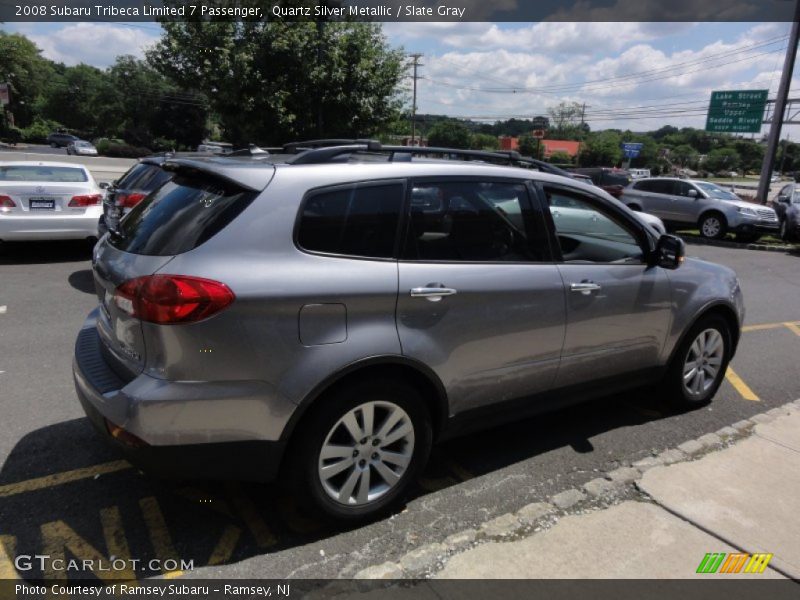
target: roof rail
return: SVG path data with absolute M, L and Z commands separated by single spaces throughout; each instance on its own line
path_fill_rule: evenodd
M 389 161 L 410 160 L 411 155 L 439 155 L 470 160 L 481 160 L 514 166 L 532 167 L 544 172 L 572 178 L 572 174 L 549 163 L 529 157 L 525 157 L 516 151 L 491 151 L 436 147 L 382 145 L 378 140 L 362 139 L 321 139 L 285 144 L 283 148 L 284 152 L 298 155 L 286 161 L 291 164 L 316 164 L 328 162 L 343 155 L 358 152 L 389 153 Z

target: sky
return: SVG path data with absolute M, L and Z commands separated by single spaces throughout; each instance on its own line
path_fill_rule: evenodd
M 778 88 L 791 23 L 623 23 L 601 22 L 575 23 L 405 23 L 386 23 L 383 28 L 389 44 L 423 54 L 418 81 L 418 112 L 492 121 L 511 117 L 526 118 L 547 114 L 548 109 L 563 101 L 586 103 L 586 120 L 594 130 L 617 128 L 639 131 L 653 130 L 665 125 L 703 127 L 711 90 L 769 89 L 773 98 Z M 142 56 L 145 49 L 159 39 L 160 27 L 154 23 L 15 23 L 2 25 L 3 30 L 23 32 L 40 46 L 45 57 L 71 65 L 82 62 L 106 68 L 119 53 Z M 794 80 L 791 88 L 800 94 L 800 78 Z M 411 76 L 403 84 L 410 91 Z

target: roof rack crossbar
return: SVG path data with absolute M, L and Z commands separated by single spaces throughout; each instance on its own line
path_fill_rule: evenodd
M 318 164 L 330 162 L 334 158 L 346 154 L 363 151 L 367 151 L 370 148 L 365 144 L 354 144 L 350 145 L 344 145 L 304 149 L 301 146 L 297 148 L 302 152 L 288 159 L 285 163 L 294 165 L 305 164 Z
M 369 139 L 320 139 L 318 140 L 301 141 L 288 143 L 283 146 L 283 151 L 290 154 L 311 149 L 315 149 L 327 147 L 353 145 L 365 145 L 370 147 L 370 150 L 379 150 L 381 146 L 379 140 Z

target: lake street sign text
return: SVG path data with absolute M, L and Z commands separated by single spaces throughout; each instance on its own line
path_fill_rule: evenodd
M 745 133 L 759 133 L 763 122 L 765 109 L 768 96 L 768 90 L 741 90 L 737 91 L 716 91 L 712 92 L 706 126 L 706 130 L 712 132 Z

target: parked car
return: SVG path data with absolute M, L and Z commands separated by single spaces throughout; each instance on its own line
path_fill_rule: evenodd
M 638 179 L 649 178 L 651 177 L 651 173 L 650 169 L 630 169 L 628 170 L 633 180 L 634 179 Z
M 101 237 L 110 229 L 115 230 L 121 218 L 126 214 L 152 191 L 156 189 L 171 178 L 172 174 L 161 169 L 161 165 L 165 162 L 167 156 L 154 156 L 144 158 L 139 161 L 109 187 L 103 200 L 102 213 L 99 217 L 98 230 Z
M 788 241 L 800 240 L 800 185 L 796 184 L 788 184 L 781 189 L 777 195 L 772 201 L 772 205 L 778 216 L 780 224 L 779 234 L 782 239 Z
M 97 225 L 101 209 L 102 192 L 85 166 L 71 163 L 18 161 L 12 162 L 2 161 L 0 165 L 0 241 L 22 241 L 68 239 L 94 239 L 98 236 Z
M 84 140 L 77 140 L 67 145 L 67 155 L 79 155 L 96 156 L 98 153 L 96 147 L 89 142 Z
M 589 176 L 595 184 L 616 198 L 620 198 L 623 190 L 633 180 L 629 172 L 621 169 L 600 167 L 593 167 L 591 168 L 577 168 L 570 170 L 575 173 Z
M 46 143 L 55 148 L 62 147 L 67 147 L 71 143 L 79 140 L 79 138 L 73 135 L 65 133 L 57 132 L 53 132 L 47 136 Z
M 698 227 L 702 237 L 720 239 L 728 233 L 735 233 L 738 240 L 750 242 L 759 239 L 763 233 L 777 234 L 779 227 L 778 217 L 773 209 L 741 200 L 737 195 L 711 182 L 670 178 L 652 178 L 635 181 L 625 189 L 621 199 L 630 208 L 656 215 L 670 228 Z
M 197 153 L 208 153 L 218 155 L 222 155 L 230 153 L 233 151 L 233 145 L 225 142 L 217 142 L 205 141 L 201 144 L 197 146 Z
M 394 504 L 425 465 L 433 441 L 654 381 L 670 402 L 683 408 L 702 407 L 714 397 L 737 346 L 744 310 L 738 279 L 730 268 L 685 258 L 683 241 L 671 235 L 658 235 L 617 199 L 566 177 L 475 161 L 373 160 L 376 153 L 389 151 L 375 143 L 313 149 L 256 160 L 220 157 L 168 158 L 164 165 L 175 177 L 145 198 L 96 246 L 92 262 L 98 302 L 78 334 L 73 368 L 78 398 L 97 431 L 144 470 L 166 476 L 268 480 L 283 472 L 297 499 L 324 516 L 351 521 L 370 517 Z M 568 221 L 552 216 L 550 206 L 564 206 L 583 215 Z

